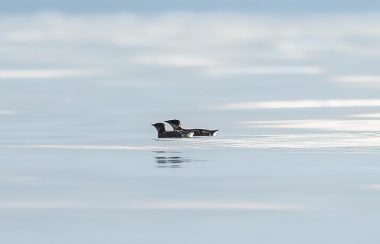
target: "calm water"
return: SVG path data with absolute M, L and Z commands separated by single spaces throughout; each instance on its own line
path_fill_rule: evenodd
M 0 243 L 102 243 L 276 243 L 379 243 L 380 207 L 380 75 L 376 65 L 380 60 L 380 18 L 374 15 L 284 16 L 256 16 L 233 14 L 203 14 L 177 13 L 149 16 L 129 14 L 80 16 L 53 14 L 38 14 L 27 16 L 1 16 L 0 76 Z M 180 118 L 187 127 L 214 128 L 221 130 L 217 137 L 158 140 L 151 123 Z

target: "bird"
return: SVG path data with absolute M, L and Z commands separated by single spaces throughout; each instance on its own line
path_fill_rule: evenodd
M 151 125 L 156 128 L 156 129 L 158 133 L 158 138 L 189 138 L 193 137 L 194 133 L 195 132 L 190 131 L 180 130 L 166 131 L 164 123 L 156 123 Z
M 175 131 L 185 131 L 194 132 L 194 136 L 215 136 L 218 130 L 199 129 L 183 129 L 180 121 L 176 119 L 173 119 L 171 120 L 164 121 L 169 124 L 173 127 L 174 132 Z

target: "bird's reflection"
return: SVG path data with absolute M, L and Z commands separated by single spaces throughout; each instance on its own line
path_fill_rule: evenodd
M 158 167 L 163 168 L 177 168 L 181 167 L 181 164 L 185 163 L 189 163 L 197 161 L 202 161 L 200 160 L 193 160 L 193 159 L 189 157 L 177 156 L 178 155 L 174 156 L 171 154 L 178 154 L 181 152 L 165 151 L 154 151 L 156 154 L 155 158 L 154 156 L 155 162 L 156 162 Z

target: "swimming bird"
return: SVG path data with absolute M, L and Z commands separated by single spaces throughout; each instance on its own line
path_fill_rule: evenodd
M 215 136 L 218 130 L 199 129 L 183 129 L 180 121 L 176 119 L 174 119 L 165 121 L 166 122 L 172 126 L 174 131 L 182 131 L 180 130 L 187 131 L 191 132 L 190 131 L 194 132 L 194 136 Z
M 166 131 L 164 123 L 156 123 L 151 125 L 156 128 L 156 129 L 158 133 L 158 138 L 189 138 L 193 137 L 194 133 L 195 132 L 190 131 L 180 130 Z

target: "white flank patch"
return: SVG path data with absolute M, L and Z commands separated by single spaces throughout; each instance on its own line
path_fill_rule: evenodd
M 349 107 L 380 107 L 380 99 L 339 99 L 341 100 L 335 99 L 337 100 L 300 100 L 286 101 L 288 100 L 280 101 L 253 102 L 231 103 L 220 106 L 221 109 L 234 110 L 264 109 L 282 109 L 305 108 L 326 108 Z

